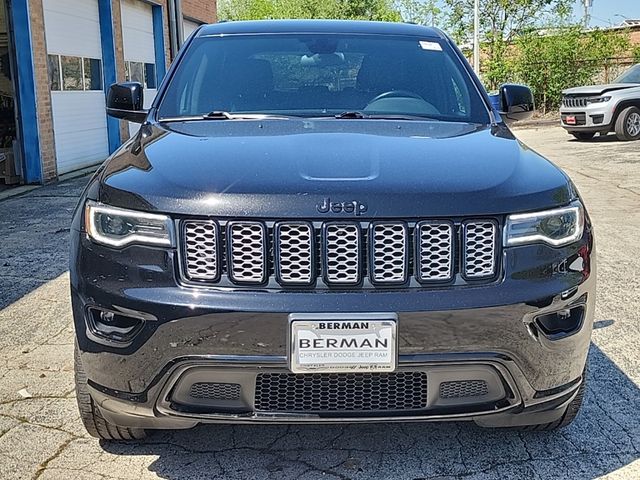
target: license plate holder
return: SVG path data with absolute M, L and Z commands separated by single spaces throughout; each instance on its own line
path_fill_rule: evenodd
M 395 370 L 397 365 L 397 313 L 362 313 L 360 314 L 290 314 L 288 330 L 288 360 L 290 370 L 295 373 L 379 372 L 390 372 Z

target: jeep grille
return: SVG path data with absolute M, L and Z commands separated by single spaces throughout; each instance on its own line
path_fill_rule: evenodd
M 572 108 L 585 108 L 588 104 L 588 97 L 573 97 L 565 96 L 563 99 L 563 103 L 565 107 Z
M 378 288 L 397 286 L 419 286 L 423 284 L 461 284 L 473 281 L 492 281 L 498 273 L 499 232 L 498 223 L 492 219 L 456 221 L 439 220 L 414 222 L 394 221 L 360 221 L 326 222 L 287 221 L 280 222 L 236 221 L 222 222 L 190 219 L 182 222 L 181 261 L 181 276 L 189 284 L 214 284 L 218 286 L 249 285 L 270 287 L 313 288 L 365 287 Z

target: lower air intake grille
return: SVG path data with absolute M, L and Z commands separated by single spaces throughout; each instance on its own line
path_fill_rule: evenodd
M 191 386 L 189 395 L 193 398 L 217 400 L 238 400 L 240 397 L 240 384 L 224 383 L 214 383 L 204 382 L 202 383 L 195 383 Z
M 255 409 L 261 411 L 290 412 L 342 412 L 393 411 L 420 410 L 427 407 L 427 377 L 425 372 L 398 372 L 394 373 L 341 373 L 319 374 L 262 373 L 256 377 Z
M 440 397 L 444 399 L 476 397 L 485 396 L 488 392 L 488 387 L 486 381 L 482 380 L 466 380 L 462 381 L 456 381 L 444 382 L 440 384 Z

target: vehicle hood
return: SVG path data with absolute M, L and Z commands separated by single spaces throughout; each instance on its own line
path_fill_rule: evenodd
M 632 88 L 636 88 L 640 87 L 640 84 L 632 83 L 612 83 L 614 84 L 598 85 L 586 86 L 578 87 L 567 89 L 562 92 L 565 95 L 601 95 L 607 92 L 626 89 Z
M 576 196 L 571 183 L 557 167 L 515 139 L 506 126 L 480 127 L 471 124 L 428 121 L 348 120 L 272 120 L 243 120 L 193 121 L 142 127 L 140 132 L 103 165 L 95 195 L 97 200 L 116 206 L 178 214 L 275 218 L 292 217 L 337 219 L 355 217 L 353 210 L 321 212 L 316 206 L 327 201 L 365 204 L 366 212 L 360 207 L 361 218 L 490 215 L 540 209 L 568 203 Z

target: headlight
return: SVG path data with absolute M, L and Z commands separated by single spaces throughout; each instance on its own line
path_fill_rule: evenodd
M 170 218 L 164 215 L 146 213 L 102 205 L 94 202 L 87 202 L 85 209 L 85 224 L 88 237 L 98 243 L 114 247 L 122 247 L 133 243 L 169 246 L 173 245 L 172 224 Z
M 582 237 L 584 225 L 584 212 L 581 204 L 577 203 L 567 207 L 532 213 L 508 215 L 505 230 L 505 245 L 510 246 L 541 241 L 553 246 L 561 246 L 569 244 L 578 240 Z
M 605 96 L 601 97 L 591 97 L 587 99 L 587 103 L 601 103 L 608 102 L 611 98 L 611 96 Z

